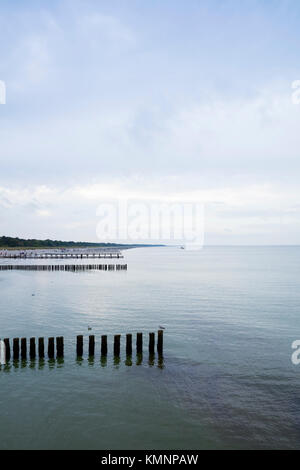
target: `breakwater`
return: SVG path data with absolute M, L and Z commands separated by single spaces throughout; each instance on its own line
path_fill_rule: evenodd
M 116 259 L 125 258 L 122 254 L 118 252 L 114 253 L 107 253 L 103 252 L 97 253 L 91 253 L 87 252 L 79 253 L 72 253 L 68 252 L 58 253 L 52 253 L 48 252 L 44 253 L 26 252 L 0 252 L 0 258 L 9 259 L 89 259 L 93 258 L 104 259 Z
M 0 271 L 9 271 L 13 270 L 26 271 L 67 271 L 74 272 L 95 270 L 112 271 L 116 270 L 118 271 L 123 270 L 127 270 L 127 264 L 78 264 L 56 265 L 51 264 L 49 265 L 0 265 Z
M 3 339 L 4 347 L 3 357 L 2 359 L 3 363 L 8 362 L 12 359 L 14 361 L 25 360 L 29 357 L 32 360 L 38 358 L 43 360 L 47 354 L 49 359 L 60 358 L 64 358 L 64 348 L 65 340 L 62 335 L 57 337 L 49 337 L 48 340 L 43 337 L 35 338 L 36 337 L 26 338 L 13 338 L 12 341 L 8 338 Z M 163 330 L 157 331 L 157 342 L 155 332 L 148 333 L 148 341 L 147 348 L 150 355 L 155 355 L 155 348 L 160 357 L 163 353 Z M 107 357 L 109 352 L 108 339 L 107 335 L 101 335 L 99 342 L 98 348 L 100 357 Z M 95 357 L 97 340 L 95 335 L 89 335 L 87 344 L 86 353 L 89 358 Z M 114 357 L 120 357 L 121 353 L 121 339 L 122 335 L 118 334 L 113 336 L 113 343 L 111 349 Z M 79 334 L 76 338 L 76 347 L 75 352 L 78 359 L 84 357 L 84 336 Z M 126 357 L 131 356 L 133 352 L 133 334 L 126 334 L 125 338 L 124 349 Z M 144 337 L 143 333 L 136 333 L 135 347 L 137 355 L 142 355 L 144 351 Z

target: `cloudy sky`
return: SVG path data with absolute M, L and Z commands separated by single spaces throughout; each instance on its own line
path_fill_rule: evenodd
M 205 244 L 298 244 L 300 232 L 300 190 L 299 185 L 300 155 L 300 106 L 293 97 L 292 83 L 300 78 L 300 5 L 298 0 L 185 0 L 83 0 L 46 0 L 34 1 L 2 0 L 0 6 L 0 79 L 6 83 L 6 104 L 0 104 L 0 234 L 12 236 L 98 241 L 96 232 L 100 205 L 115 200 L 143 201 L 150 206 L 154 201 L 203 204 L 205 211 Z

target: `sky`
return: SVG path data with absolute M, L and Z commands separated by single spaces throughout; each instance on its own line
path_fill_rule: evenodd
M 0 235 L 71 240 L 102 241 L 97 229 L 102 206 L 118 201 L 139 202 L 150 208 L 157 204 L 201 204 L 204 209 L 204 243 L 227 245 L 299 244 L 300 222 L 299 154 L 300 150 L 300 100 L 295 100 L 293 82 L 300 79 L 300 4 L 298 0 L 148 0 L 83 0 L 38 1 L 0 0 L 0 81 L 6 85 L 6 104 L 0 104 Z

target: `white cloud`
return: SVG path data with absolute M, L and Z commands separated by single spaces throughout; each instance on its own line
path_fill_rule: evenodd
M 254 97 L 246 99 L 233 99 L 229 100 L 213 99 L 208 103 L 203 105 L 197 103 L 185 109 L 180 110 L 164 122 L 159 136 L 156 141 L 156 150 L 162 154 L 173 155 L 175 160 L 186 161 L 187 168 L 190 163 L 194 166 L 199 162 L 198 169 L 215 166 L 214 171 L 218 171 L 217 164 L 223 167 L 224 163 L 232 169 L 236 166 L 239 170 L 245 165 L 246 171 L 253 168 L 257 173 L 261 169 L 266 172 L 269 164 L 275 163 L 279 159 L 284 167 L 284 160 L 295 159 L 299 162 L 300 135 L 298 131 L 300 115 L 300 108 L 291 103 L 289 89 L 279 91 L 270 89 L 261 91 Z
M 248 243 L 257 243 L 266 236 L 273 237 L 274 243 L 287 242 L 289 233 L 293 241 L 300 235 L 299 213 L 300 209 L 300 191 L 297 187 L 288 189 L 265 184 L 235 187 L 212 188 L 208 190 L 177 192 L 172 189 L 172 182 L 162 179 L 160 192 L 151 188 L 151 184 L 144 186 L 142 181 L 133 185 L 130 179 L 126 181 L 113 181 L 102 184 L 71 186 L 66 188 L 58 187 L 37 186 L 30 189 L 0 187 L 1 232 L 13 235 L 12 227 L 19 230 L 22 236 L 61 238 L 96 241 L 97 209 L 100 204 L 120 200 L 139 201 L 150 205 L 155 202 L 170 203 L 178 202 L 182 203 L 191 202 L 204 204 L 205 212 L 206 243 L 222 243 L 230 236 L 243 244 L 245 236 Z M 44 220 L 41 228 L 40 219 Z
M 8 104 L 0 108 L 0 213 L 4 232 L 26 232 L 30 235 L 60 238 L 95 239 L 95 212 L 98 203 L 113 198 L 139 198 L 143 200 L 200 201 L 206 204 L 207 230 L 216 241 L 247 235 L 256 243 L 264 233 L 272 242 L 274 230 L 281 237 L 279 227 L 286 223 L 294 241 L 299 232 L 298 212 L 300 207 L 298 185 L 300 137 L 299 129 L 300 107 L 292 104 L 290 83 L 299 76 L 292 76 L 281 51 L 281 78 L 277 81 L 279 43 L 267 15 L 253 38 L 256 20 L 247 20 L 248 31 L 236 16 L 233 29 L 213 10 L 200 17 L 203 26 L 187 9 L 188 27 L 177 18 L 170 22 L 157 14 L 159 9 L 143 6 L 152 17 L 140 16 L 135 8 L 126 10 L 97 2 L 63 1 L 57 6 L 40 9 L 16 9 L 0 18 L 1 77 L 7 84 Z M 266 27 L 270 36 L 266 45 L 264 41 Z M 237 36 L 242 39 L 233 50 Z M 267 70 L 267 65 L 273 64 L 273 72 Z M 265 47 L 264 54 L 260 55 L 260 47 Z M 216 24 L 220 35 L 215 37 Z M 277 51 L 273 62 L 271 53 Z
M 37 210 L 36 211 L 36 215 L 39 217 L 49 217 L 51 216 L 51 212 L 48 210 L 43 209 L 39 209 Z

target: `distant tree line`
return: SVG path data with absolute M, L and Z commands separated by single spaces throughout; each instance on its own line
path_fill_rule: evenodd
M 46 240 L 28 239 L 24 239 L 2 236 L 0 239 L 0 247 L 5 248 L 40 248 L 63 247 L 69 248 L 76 247 L 91 247 L 95 246 L 100 247 L 113 247 L 122 246 L 114 243 L 96 243 L 84 242 L 64 241 L 52 240 L 48 239 Z
M 90 247 L 108 247 L 106 248 L 120 247 L 124 249 L 127 248 L 141 247 L 158 246 L 165 246 L 163 245 L 135 244 L 102 243 L 80 242 L 69 241 L 47 240 L 28 239 L 24 239 L 2 236 L 0 239 L 0 248 L 50 248 L 61 247 L 70 248 L 75 247 L 79 248 Z

